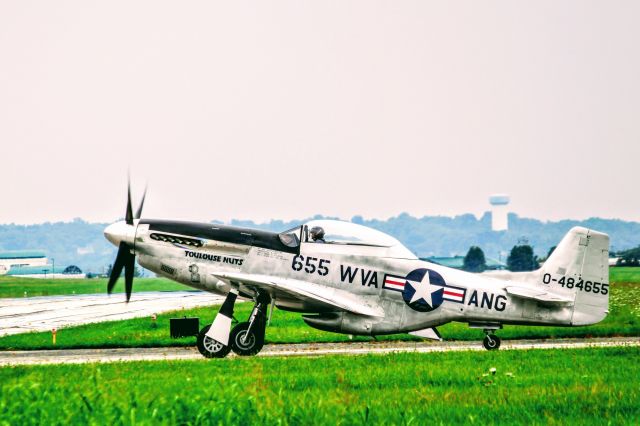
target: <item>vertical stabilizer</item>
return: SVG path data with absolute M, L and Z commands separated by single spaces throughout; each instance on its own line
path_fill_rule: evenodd
M 609 235 L 581 227 L 574 227 L 566 235 L 540 270 L 542 283 L 552 286 L 554 292 L 575 297 L 575 305 L 571 325 L 587 325 L 599 322 L 608 314 L 608 305 L 610 289 L 609 284 L 608 258 L 609 254 Z

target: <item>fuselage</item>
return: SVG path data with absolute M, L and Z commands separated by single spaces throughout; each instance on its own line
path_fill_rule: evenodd
M 241 296 L 249 298 L 254 296 L 251 289 L 240 284 L 221 281 L 214 274 L 225 270 L 303 281 L 350 292 L 384 310 L 384 318 L 371 318 L 345 312 L 336 312 L 319 303 L 303 301 L 284 292 L 275 292 L 271 295 L 276 306 L 282 309 L 314 314 L 305 318 L 309 325 L 322 329 L 352 334 L 376 335 L 418 330 L 454 321 L 482 324 L 544 324 L 571 325 L 572 306 L 540 310 L 536 302 L 512 296 L 505 289 L 510 282 L 487 276 L 452 269 L 420 260 L 403 247 L 358 243 L 330 243 L 312 242 L 303 235 L 304 226 L 300 228 L 300 235 L 272 232 L 206 223 L 142 219 L 127 227 L 121 223 L 112 225 L 105 232 L 109 240 L 116 245 L 121 241 L 130 243 L 141 265 L 157 274 L 198 289 L 226 295 L 234 284 L 239 286 Z M 431 294 L 431 305 L 412 301 L 405 288 L 404 279 L 411 275 L 422 276 L 426 273 L 438 290 Z M 537 275 L 528 275 L 520 285 L 536 285 L 530 280 L 538 280 Z M 294 235 L 293 241 L 286 235 Z

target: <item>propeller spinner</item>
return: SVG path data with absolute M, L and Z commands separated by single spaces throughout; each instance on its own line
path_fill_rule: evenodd
M 115 285 L 123 270 L 125 274 L 125 289 L 127 302 L 129 301 L 132 293 L 133 279 L 135 267 L 135 256 L 132 252 L 134 245 L 135 232 L 134 219 L 140 219 L 146 194 L 146 187 L 141 202 L 135 216 L 133 215 L 131 197 L 131 186 L 128 182 L 127 203 L 125 216 L 125 220 L 109 225 L 104 232 L 106 238 L 115 245 L 118 246 L 118 252 L 109 277 L 107 288 L 108 293 L 111 294 Z

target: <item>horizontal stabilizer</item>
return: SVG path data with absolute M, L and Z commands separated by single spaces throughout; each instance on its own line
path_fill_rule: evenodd
M 322 304 L 332 308 L 367 316 L 384 317 L 384 310 L 375 303 L 371 303 L 359 296 L 344 290 L 320 285 L 306 281 L 281 278 L 263 275 L 234 272 L 215 272 L 211 274 L 222 281 L 240 283 L 250 288 L 258 288 L 273 294 L 279 292 L 285 293 L 298 299 Z
M 413 335 L 424 338 L 434 340 L 441 341 L 443 340 L 435 327 L 431 328 L 427 328 L 410 332 L 407 334 Z
M 573 302 L 573 298 L 566 296 L 553 293 L 540 289 L 516 286 L 508 286 L 506 289 L 507 293 L 512 296 L 521 298 L 534 300 L 548 304 L 568 304 Z

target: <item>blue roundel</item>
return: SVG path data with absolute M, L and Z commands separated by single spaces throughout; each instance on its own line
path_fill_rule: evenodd
M 411 271 L 406 277 L 406 281 L 402 295 L 403 299 L 408 306 L 417 311 L 424 312 L 429 312 L 434 310 L 440 306 L 443 302 L 443 295 L 446 284 L 442 276 L 437 272 L 424 268 Z

